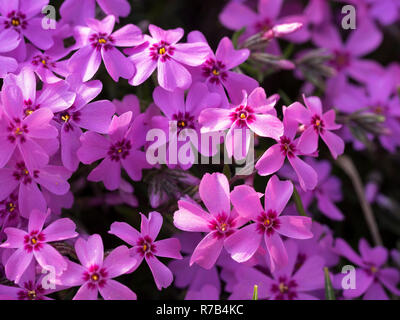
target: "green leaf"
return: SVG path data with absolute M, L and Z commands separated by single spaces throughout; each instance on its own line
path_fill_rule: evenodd
M 329 271 L 327 267 L 324 267 L 325 288 L 325 296 L 327 300 L 336 300 L 330 277 Z
M 252 300 L 258 300 L 258 285 L 254 285 L 253 297 Z
M 223 168 L 223 173 L 227 178 L 229 181 L 231 178 L 231 171 L 229 165 L 225 164 Z
M 246 28 L 244 26 L 243 28 L 235 32 L 232 37 L 232 42 L 234 47 L 237 48 L 238 44 L 238 40 L 241 35 L 245 32 Z
M 300 215 L 305 216 L 307 216 L 299 194 L 293 182 L 292 181 L 293 187 L 293 193 L 292 197 L 295 203 L 296 208 Z

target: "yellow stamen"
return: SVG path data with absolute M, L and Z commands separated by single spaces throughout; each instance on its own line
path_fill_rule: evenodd
M 32 290 L 28 291 L 28 296 L 30 300 L 32 300 L 36 299 L 37 296 L 35 290 Z
M 147 246 L 145 243 L 143 246 L 143 251 L 146 252 L 148 247 Z
M 281 293 L 285 293 L 288 289 L 288 288 L 284 283 L 280 283 L 279 285 L 279 289 Z
M 220 230 L 224 232 L 226 231 L 227 227 L 228 226 L 224 223 L 220 226 Z
M 122 151 L 122 149 L 120 148 L 116 151 L 119 153 L 123 152 Z
M 20 23 L 19 19 L 17 19 L 13 18 L 11 21 L 11 22 L 13 26 L 19 26 L 20 24 Z
M 378 271 L 376 267 L 375 266 L 371 266 L 370 270 L 371 270 L 372 273 L 376 273 Z
M 98 38 L 98 43 L 103 44 L 105 44 L 107 42 L 104 38 L 100 38 L 99 40 Z
M 25 175 L 29 175 L 29 172 L 26 168 L 24 171 Z
M 184 120 L 179 120 L 177 124 L 177 126 L 182 128 L 186 126 L 186 124 Z
M 316 126 L 320 126 L 321 122 L 320 120 L 316 120 L 316 123 L 315 121 Z
M 31 238 L 31 244 L 33 244 L 33 245 L 37 244 L 37 239 L 35 238 Z
M 264 225 L 268 225 L 266 226 L 270 225 L 271 221 L 269 219 L 265 219 L 264 221 Z
M 62 116 L 61 115 L 61 119 L 65 122 L 67 122 L 70 118 L 71 117 L 67 114 L 66 114 Z
M 8 210 L 9 212 L 13 212 L 16 208 L 16 205 L 13 203 L 9 203 L 8 206 Z
M 32 114 L 33 112 L 33 110 L 30 110 L 29 109 L 25 110 L 26 117 L 27 116 L 28 116 Z
M 94 281 L 98 281 L 99 280 L 99 276 L 97 274 L 93 274 L 91 277 L 92 280 Z
M 46 65 L 46 60 L 42 59 L 41 62 L 43 65 Z
M 22 128 L 17 127 L 19 128 L 16 128 L 15 133 L 17 135 L 21 135 L 23 133 L 21 129 Z
M 246 114 L 243 112 L 239 114 L 241 115 L 239 116 L 241 119 L 245 119 L 246 118 Z
M 212 73 L 217 76 L 221 73 L 216 69 L 213 69 L 212 72 Z
M 166 51 L 165 47 L 160 47 L 162 48 L 159 48 L 158 52 L 161 56 L 162 55 L 166 53 Z

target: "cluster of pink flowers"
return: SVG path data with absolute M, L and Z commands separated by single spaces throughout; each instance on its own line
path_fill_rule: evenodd
M 145 259 L 159 291 L 172 285 L 186 290 L 186 299 L 220 299 L 223 289 L 230 299 L 250 299 L 257 284 L 259 299 L 324 299 L 324 267 L 329 268 L 333 287 L 341 298 L 387 299 L 392 295 L 400 295 L 398 251 L 389 252 L 382 244 L 371 247 L 365 238 L 359 240 L 359 255 L 331 227 L 331 220 L 342 221 L 351 214 L 337 204 L 343 199 L 341 180 L 332 173 L 332 163 L 344 153 L 346 146 L 360 152 L 376 140 L 388 153 L 395 153 L 400 144 L 400 63 L 385 66 L 363 57 L 380 47 L 384 28 L 400 19 L 400 5 L 394 0 L 383 1 L 391 10 L 389 17 L 378 0 L 354 0 L 358 13 L 358 27 L 343 42 L 329 2 L 324 0 L 310 0 L 304 8 L 301 1 L 265 0 L 228 2 L 220 14 L 220 22 L 228 29 L 236 31 L 235 39 L 222 37 L 214 53 L 201 31 L 184 32 L 182 28 L 165 30 L 151 23 L 144 29 L 132 24 L 115 26 L 132 11 L 127 0 L 64 0 L 55 29 L 44 29 L 42 10 L 50 0 L 0 1 L 0 77 L 2 81 L 0 100 L 0 242 L 1 299 L 29 300 L 59 298 L 56 292 L 72 289 L 74 299 L 136 299 L 135 289 L 113 278 L 128 274 L 131 278 Z M 112 215 L 107 234 L 91 233 L 81 221 L 84 210 L 99 206 L 145 207 L 149 214 L 129 209 L 128 220 Z M 253 75 L 282 70 L 293 70 L 293 76 L 304 83 L 295 101 L 262 87 L 262 79 Z M 152 103 L 131 93 L 117 101 L 97 77 L 103 61 L 106 79 L 126 86 L 151 88 Z M 347 290 L 343 286 L 340 256 L 356 265 L 356 288 Z M 207 158 L 216 156 L 223 145 L 231 164 L 196 168 L 197 153 Z M 232 176 L 231 169 L 253 151 L 255 142 L 256 148 L 252 174 Z M 290 61 L 279 46 L 288 42 L 292 45 L 312 44 Z M 163 133 L 167 139 L 152 144 L 147 136 L 153 129 Z M 104 249 L 104 236 L 128 244 Z M 330 77 L 312 81 L 311 76 L 322 70 L 330 70 Z M 186 157 L 178 157 L 169 150 L 174 145 L 185 150 Z M 156 154 L 164 163 L 153 163 L 148 156 L 167 149 L 166 155 Z M 136 186 L 148 188 L 146 197 L 135 197 Z M 215 145 L 204 147 L 203 138 L 218 140 Z M 73 210 L 77 202 L 85 209 L 77 216 Z M 370 130 L 353 134 L 359 124 Z M 140 219 L 140 232 L 131 225 Z M 66 40 L 72 38 L 75 43 L 66 47 Z M 173 259 L 166 264 L 157 257 Z M 87 191 L 89 200 L 82 196 Z

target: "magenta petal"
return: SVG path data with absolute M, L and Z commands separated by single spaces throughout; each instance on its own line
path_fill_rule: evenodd
M 351 288 L 343 290 L 343 296 L 347 298 L 355 298 L 360 296 L 365 293 L 365 292 L 370 286 L 373 282 L 374 280 L 374 276 L 368 273 L 363 269 L 359 268 L 357 268 L 355 273 L 356 277 L 355 281 L 356 283 L 355 289 L 351 289 Z
M 129 2 L 126 0 L 97 0 L 97 2 L 101 8 L 106 14 L 110 14 L 115 16 L 118 17 L 120 16 L 125 17 L 129 15 L 131 8 Z
M 295 157 L 289 157 L 288 159 L 289 161 L 296 173 L 300 183 L 300 185 L 304 191 L 309 190 L 313 190 L 316 186 L 318 181 L 318 177 L 317 174 L 313 168 L 298 157 L 294 156 Z
M 317 194 L 316 196 L 318 203 L 318 207 L 322 213 L 323 213 L 328 217 L 334 220 L 339 220 L 339 221 L 344 219 L 343 213 L 339 210 L 329 197 L 323 194 Z
M 146 255 L 146 261 L 151 270 L 152 273 L 158 290 L 161 290 L 162 288 L 166 288 L 171 285 L 171 284 L 173 280 L 173 275 L 169 268 L 168 268 L 156 258 L 154 256 L 152 257 L 147 257 Z
M 328 147 L 332 155 L 335 159 L 340 155 L 343 154 L 345 146 L 344 143 L 343 139 L 341 138 L 337 135 L 329 131 L 325 130 L 325 131 L 321 133 L 321 137 Z
M 275 230 L 279 233 L 283 235 L 291 238 L 302 239 L 308 239 L 314 237 L 311 231 L 311 225 L 312 223 L 311 218 L 307 217 L 295 216 L 280 216 L 279 219 L 281 224 L 278 226 L 280 227 Z
M 112 251 L 104 260 L 103 266 L 107 271 L 109 278 L 114 278 L 126 273 L 130 271 L 134 267 L 138 264 L 138 260 L 130 255 L 129 249 L 125 246 L 119 246 Z
M 10 257 L 7 261 L 6 265 L 5 266 L 5 270 L 7 278 L 18 283 L 25 270 L 27 269 L 32 260 L 33 255 L 32 253 L 28 253 L 22 248 L 20 248 L 15 251 Z
M 149 31 L 152 37 L 159 41 L 163 40 L 170 44 L 174 44 L 180 40 L 183 36 L 185 31 L 181 28 L 172 29 L 168 30 L 164 30 L 154 25 L 150 24 L 149 27 Z
M 184 90 L 177 89 L 172 92 L 164 89 L 161 87 L 156 87 L 153 92 L 153 99 L 155 103 L 168 118 L 172 119 L 174 114 L 185 111 L 184 96 Z
M 143 37 L 140 29 L 136 26 L 132 24 L 130 24 L 123 27 L 116 31 L 112 34 L 112 37 L 114 41 L 113 44 L 114 45 L 118 47 L 126 47 L 135 46 L 143 42 Z
M 20 88 L 14 85 L 12 86 L 5 86 L 1 92 L 1 97 L 3 105 L 4 111 L 8 116 L 11 119 L 19 119 L 22 117 L 23 113 L 23 101 L 24 99 Z
M 199 116 L 199 122 L 202 126 L 201 129 L 201 133 L 205 133 L 228 129 L 232 125 L 232 121 L 230 117 L 231 111 L 226 109 L 214 108 L 207 108 L 202 111 Z
M 251 92 L 259 86 L 258 82 L 254 79 L 248 76 L 243 74 L 230 71 L 227 71 L 227 79 L 222 81 L 231 99 L 232 103 L 236 104 L 240 104 L 243 98 L 242 91 L 243 89 L 247 92 Z
M 59 281 L 61 285 L 66 286 L 76 286 L 80 285 L 85 282 L 83 275 L 87 270 L 86 268 L 81 265 L 68 260 L 67 261 L 67 268 L 59 278 Z
M 133 246 L 135 246 L 138 239 L 139 239 L 140 235 L 138 231 L 128 224 L 124 222 L 115 222 L 111 224 L 109 233 L 114 235 L 118 237 L 129 244 Z
M 115 112 L 115 108 L 114 104 L 107 100 L 95 101 L 97 102 L 90 103 L 83 108 L 79 110 L 80 114 L 78 123 L 80 127 L 93 131 L 100 133 L 107 133 L 109 126 L 111 122 L 111 119 Z
M 77 152 L 80 146 L 81 146 L 80 139 L 82 132 L 80 128 L 76 126 L 72 126 L 70 129 L 66 129 L 65 124 L 61 129 L 60 137 L 61 139 L 61 156 L 63 164 L 68 170 L 72 171 L 76 170 L 79 164 L 79 160 L 77 156 Z
M 3 243 L 1 245 L 2 248 L 19 248 L 23 247 L 24 241 L 24 237 L 28 234 L 24 231 L 16 228 L 9 227 L 4 230 L 4 231 L 7 236 L 7 240 Z
M 210 50 L 209 45 L 201 42 L 194 43 L 180 43 L 175 45 L 175 50 L 172 58 L 179 62 L 189 66 L 198 66 L 205 62 L 206 58 L 210 54 Z
M 281 269 L 286 266 L 288 262 L 288 258 L 286 250 L 282 240 L 280 236 L 276 232 L 271 235 L 272 236 L 267 236 L 265 233 L 264 237 L 265 243 L 270 256 L 271 270 L 273 273 L 275 269 Z
M 99 68 L 101 63 L 101 52 L 88 45 L 78 50 L 69 60 L 68 67 L 70 68 L 71 72 L 79 74 L 84 82 L 90 80 L 95 74 Z
M 284 128 L 283 127 L 283 123 L 276 117 L 272 115 L 266 114 L 256 114 L 254 122 L 248 122 L 248 127 L 252 130 L 258 135 L 264 137 L 268 137 L 272 138 L 276 140 L 281 136 L 282 136 Z
M 140 181 L 142 178 L 142 170 L 144 169 L 148 169 L 152 167 L 147 161 L 145 152 L 135 150 L 131 150 L 129 156 L 124 159 L 122 159 L 122 165 L 124 169 L 125 169 L 129 176 L 133 181 Z
M 120 186 L 121 178 L 121 167 L 120 162 L 116 161 L 112 161 L 110 158 L 106 158 L 94 169 L 91 172 L 88 177 L 89 182 L 90 181 L 98 182 L 102 181 L 105 187 L 109 190 L 116 190 Z
M 259 174 L 259 175 L 263 176 L 272 174 L 279 170 L 283 165 L 285 158 L 280 149 L 280 145 L 278 144 L 274 144 L 276 145 L 271 146 L 262 156 L 258 161 L 256 164 L 256 168 Z
M 4 78 L 5 77 L 7 73 L 16 71 L 18 67 L 18 62 L 13 58 L 5 56 L 0 56 L 0 78 Z
M 312 125 L 311 125 L 304 131 L 300 137 L 299 141 L 297 146 L 300 152 L 304 154 L 309 154 L 313 153 L 317 150 L 318 146 L 318 142 L 319 136 L 318 134 Z
M 261 243 L 263 234 L 260 233 L 257 229 L 257 224 L 253 223 L 237 231 L 225 240 L 224 245 L 226 249 L 234 260 L 240 263 L 247 261 L 254 255 L 259 248 Z
M 40 249 L 41 250 L 35 251 L 34 249 L 33 253 L 38 263 L 45 269 L 49 269 L 49 267 L 54 268 L 55 271 L 57 275 L 61 275 L 63 271 L 67 270 L 67 265 L 66 261 L 63 257 L 55 248 L 50 245 L 44 243 Z
M 210 213 L 217 215 L 221 213 L 230 214 L 230 195 L 229 184 L 227 179 L 225 175 L 219 173 L 215 173 L 211 174 L 206 173 L 203 177 L 200 183 L 199 190 L 200 196 Z
M 307 258 L 305 262 L 295 274 L 292 278 L 299 284 L 298 291 L 310 291 L 324 288 L 324 280 L 323 269 L 325 261 L 322 257 L 318 256 L 312 256 Z
M 264 211 L 260 203 L 259 197 L 255 190 L 251 186 L 241 185 L 235 187 L 230 196 L 233 205 L 239 215 L 245 218 L 254 220 L 260 213 Z
M 50 213 L 48 210 L 44 211 L 37 210 L 35 209 L 30 213 L 28 225 L 28 232 L 37 231 L 41 231 L 43 228 L 45 222 Z
M 265 192 L 265 210 L 267 211 L 271 210 L 276 212 L 279 215 L 284 209 L 291 197 L 293 192 L 293 185 L 291 181 L 280 181 L 278 177 L 274 174 L 268 182 Z
M 360 266 L 364 266 L 364 264 L 362 260 L 358 254 L 342 239 L 338 238 L 336 241 L 334 249 L 335 253 L 336 253 L 344 257 L 350 261 Z
M 102 49 L 101 52 L 104 63 L 107 70 L 110 75 L 115 82 L 118 82 L 120 76 L 121 78 L 127 79 L 131 78 L 134 74 L 135 70 L 134 66 L 130 60 L 122 54 L 119 50 L 114 47 L 108 49 Z
M 216 51 L 216 56 L 217 60 L 222 61 L 225 65 L 227 70 L 231 69 L 241 64 L 246 61 L 250 54 L 250 51 L 247 49 L 235 50 L 231 40 L 225 36 L 220 42 Z
M 52 223 L 43 230 L 43 234 L 45 235 L 46 241 L 46 242 L 59 241 L 74 238 L 78 236 L 78 233 L 75 232 L 76 226 L 74 222 L 70 219 L 66 218 L 61 218 L 63 219 L 59 219 Z
M 224 243 L 224 239 L 218 239 L 215 232 L 211 232 L 205 236 L 196 247 L 194 250 L 190 260 L 190 265 L 196 263 L 205 269 L 211 269 L 214 265 L 218 258 L 222 250 Z
M 364 297 L 363 295 L 363 300 L 389 300 L 389 298 L 386 293 L 382 286 L 379 282 L 373 282 L 370 287 L 366 290 Z
M 183 200 L 178 201 L 179 210 L 174 213 L 174 224 L 178 229 L 191 232 L 209 232 L 210 230 L 209 223 L 210 225 L 210 215 L 197 205 L 190 202 Z
M 374 50 L 379 46 L 382 41 L 382 33 L 370 20 L 366 19 L 351 33 L 348 39 L 346 44 L 346 48 L 352 55 L 357 56 L 362 56 L 367 54 Z
M 51 192 L 57 195 L 63 195 L 67 193 L 69 191 L 70 187 L 69 183 L 68 183 L 63 175 L 63 172 L 55 173 L 57 172 L 51 172 L 54 170 L 41 170 L 38 176 L 35 180 L 39 184 L 44 187 Z M 61 166 L 61 171 L 62 169 L 67 170 L 62 167 Z M 50 165 L 49 167 L 47 168 L 52 169 Z
M 180 253 L 181 247 L 179 240 L 175 238 L 170 238 L 168 239 L 160 240 L 155 242 L 154 245 L 156 246 L 156 250 L 157 250 L 155 254 L 158 256 L 163 257 L 178 259 L 182 259 L 182 257 Z
M 101 237 L 97 234 L 93 234 L 95 235 L 90 236 L 87 241 L 80 237 L 75 243 L 75 250 L 79 260 L 82 264 L 84 266 L 87 268 L 95 264 L 99 266 L 103 265 L 103 258 L 104 252 L 103 243 Z
M 74 297 L 73 300 L 97 300 L 98 294 L 98 288 L 96 287 L 94 288 L 90 286 L 90 288 L 88 282 L 83 285 L 80 288 Z
M 49 160 L 49 156 L 48 156 L 40 145 L 32 139 L 26 139 L 24 143 L 19 145 L 19 149 L 24 160 L 27 168 L 29 172 L 34 172 L 35 169 L 41 168 L 47 164 Z
M 250 26 L 254 25 L 257 21 L 257 15 L 251 10 L 246 6 L 240 3 L 236 2 L 229 2 L 227 6 L 223 10 L 220 15 L 219 18 L 222 24 L 226 27 L 233 30 L 238 30 L 244 27 Z
M 137 86 L 147 80 L 157 67 L 157 60 L 153 60 L 150 56 L 149 50 L 144 50 L 136 54 L 129 57 L 129 58 L 134 64 L 136 68 L 136 72 L 132 78 L 129 83 L 132 85 Z
M 187 89 L 190 85 L 192 81 L 191 75 L 188 70 L 179 63 L 171 59 L 167 59 L 163 62 L 160 58 L 158 61 L 158 81 L 161 87 L 167 90 L 172 91 L 178 88 Z
M 23 35 L 27 38 L 37 47 L 43 50 L 46 50 L 50 48 L 54 43 L 52 38 L 52 34 L 51 30 L 44 30 L 42 24 L 43 18 L 41 17 L 37 17 L 39 18 L 34 18 L 29 20 L 27 28 L 23 30 Z
M 145 234 L 149 236 L 153 239 L 156 239 L 160 231 L 163 221 L 161 214 L 155 211 L 149 212 L 149 216 L 148 220 L 142 217 L 141 230 L 142 234 Z
M 1 31 L 0 34 L 0 43 L 2 43 L 2 45 L 0 49 L 0 53 L 7 52 L 14 50 L 18 45 L 20 40 L 21 40 L 19 33 L 15 30 L 11 28 L 12 29 L 6 29 Z
M 108 279 L 103 287 L 99 287 L 99 290 L 101 295 L 104 299 L 105 300 L 136 300 L 137 298 L 136 294 L 127 287 L 124 285 L 114 280 Z
M 400 291 L 397 287 L 398 281 L 399 283 L 400 274 L 398 270 L 394 268 L 384 268 L 379 271 L 378 275 L 377 275 L 379 279 L 387 289 L 391 290 L 390 291 L 398 296 L 400 296 Z
M 99 134 L 90 131 L 84 133 L 80 138 L 82 145 L 80 149 L 78 149 L 77 154 L 79 160 L 85 164 L 89 164 L 95 161 L 105 157 L 109 148 L 110 144 L 109 140 Z
M 45 212 L 47 208 L 46 200 L 44 198 L 42 193 L 39 189 L 36 183 L 29 184 L 21 184 L 19 189 L 18 202 L 19 208 L 22 216 L 28 218 L 32 211 L 32 210 L 36 209 L 42 212 Z
M 0 169 L 0 201 L 4 200 L 7 197 L 11 194 L 19 184 L 19 183 L 15 178 L 14 180 L 13 174 L 14 170 L 6 168 L 2 168 L 4 169 Z

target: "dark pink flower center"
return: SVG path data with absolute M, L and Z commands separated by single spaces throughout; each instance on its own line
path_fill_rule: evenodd
M 250 106 L 246 106 L 240 105 L 239 107 L 235 108 L 235 109 L 230 115 L 230 117 L 232 121 L 233 122 L 237 121 L 237 125 L 240 127 L 247 127 L 247 124 L 255 121 L 254 111 Z
M 33 57 L 31 63 L 35 66 L 41 66 L 46 69 L 56 68 L 56 63 L 52 61 L 52 60 L 49 56 L 45 55 L 37 55 Z
M 84 272 L 83 276 L 83 280 L 87 282 L 88 287 L 91 289 L 95 289 L 98 287 L 103 288 L 106 283 L 108 273 L 105 268 L 101 268 L 97 265 L 96 264 L 91 266 Z
M 350 54 L 347 52 L 335 50 L 333 59 L 331 62 L 334 67 L 339 71 L 340 71 L 346 68 L 350 65 Z
M 274 299 L 277 300 L 292 300 L 296 298 L 297 298 L 297 289 L 298 285 L 296 281 L 294 280 L 287 279 L 287 278 L 283 276 L 278 278 L 278 282 L 271 285 L 271 291 L 274 295 Z
M 33 103 L 31 99 L 27 99 L 29 100 L 24 100 L 24 115 L 27 116 L 31 115 L 32 113 L 40 108 L 40 104 L 37 105 L 33 105 Z
M 383 104 L 379 103 L 378 103 L 375 105 L 370 107 L 370 110 L 376 114 L 379 115 L 384 115 L 386 112 L 386 108 Z
M 280 139 L 280 150 L 283 155 L 286 156 L 290 157 L 294 157 L 294 153 L 296 152 L 296 148 L 295 146 L 289 138 L 285 136 L 282 136 Z
M 225 81 L 228 76 L 225 64 L 218 60 L 217 61 L 211 58 L 210 58 L 206 60 L 206 61 L 202 66 L 202 72 L 203 76 L 207 78 L 209 82 L 216 84 L 218 84 L 222 81 Z
M 314 115 L 311 120 L 311 125 L 313 125 L 314 129 L 317 133 L 323 133 L 324 131 L 324 122 L 320 117 L 319 115 Z
M 280 222 L 276 212 L 271 210 L 267 211 L 269 212 L 262 212 L 257 218 L 257 231 L 260 233 L 266 233 L 268 237 L 269 235 L 270 237 L 274 233 L 277 228 L 278 230 L 280 226 Z
M 171 58 L 172 55 L 174 54 L 175 48 L 171 45 L 165 41 L 164 42 L 163 40 L 159 42 L 154 44 L 150 47 L 150 56 L 153 60 L 157 61 L 159 58 L 163 62 Z
M 265 19 L 260 20 L 255 23 L 254 27 L 256 31 L 257 32 L 265 32 L 269 30 L 273 27 L 273 23 L 272 22 L 269 18 L 265 18 Z
M 26 135 L 29 131 L 28 130 L 28 126 L 27 125 L 22 123 L 23 122 L 19 119 L 14 119 L 14 121 L 9 123 L 9 126 L 7 127 L 8 135 L 8 140 L 12 143 L 16 143 L 14 142 L 18 141 L 23 144 L 26 140 L 25 133 Z
M 78 122 L 80 121 L 81 113 L 80 111 L 72 111 L 76 108 L 73 106 L 66 111 L 64 111 L 57 113 L 55 118 L 58 122 L 62 124 L 64 129 L 66 132 L 73 131 L 74 129 L 73 122 Z
M 28 252 L 32 252 L 33 250 L 38 251 L 43 247 L 43 243 L 45 242 L 45 235 L 41 232 L 40 232 L 36 230 L 35 231 L 31 231 L 29 234 L 24 236 L 24 249 Z
M 45 291 L 41 284 L 36 284 L 31 281 L 30 281 L 23 283 L 23 289 L 22 289 L 17 293 L 18 297 L 18 300 L 43 300 L 43 296 Z
M 136 248 L 136 250 L 142 257 L 145 256 L 149 258 L 154 256 L 153 255 L 157 252 L 156 247 L 156 246 L 153 241 L 149 236 L 145 236 L 140 238 L 137 240 Z
M 366 263 L 367 267 L 365 268 L 364 269 L 368 275 L 373 276 L 375 277 L 377 272 L 379 271 L 379 269 L 375 264 L 371 263 Z
M 32 182 L 32 177 L 37 179 L 40 172 L 39 170 L 34 170 L 32 173 L 32 174 L 28 171 L 24 162 L 18 162 L 15 167 L 15 169 L 13 173 L 13 177 L 18 181 L 19 181 L 24 184 L 28 184 Z
M 172 118 L 172 119 L 177 121 L 177 126 L 178 132 L 179 132 L 184 129 L 191 128 L 189 129 L 194 129 L 195 127 L 195 121 L 194 116 L 190 115 L 190 113 L 186 112 L 185 113 L 179 112 L 178 113 L 173 115 Z
M 220 213 L 210 222 L 209 227 L 211 231 L 216 231 L 213 235 L 219 239 L 221 239 L 230 236 L 235 230 L 235 223 L 232 218 L 228 216 L 229 215 L 223 212 L 224 213 Z
M 21 29 L 25 30 L 28 24 L 26 20 L 26 15 L 23 13 L 19 11 L 14 11 L 14 10 L 7 14 L 7 20 L 4 21 L 4 29 L 13 28 L 19 32 Z
M 123 139 L 112 145 L 111 146 L 108 152 L 108 156 L 114 161 L 118 161 L 121 159 L 125 159 L 129 154 L 132 147 L 131 143 L 129 140 Z
M 92 47 L 98 50 L 102 50 L 100 49 L 103 48 L 106 50 L 109 50 L 113 48 L 114 46 L 113 44 L 115 40 L 113 38 L 111 35 L 107 35 L 106 33 L 99 33 L 95 34 L 92 34 L 89 39 L 90 43 L 91 43 Z

